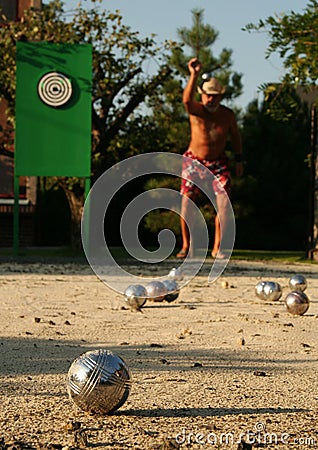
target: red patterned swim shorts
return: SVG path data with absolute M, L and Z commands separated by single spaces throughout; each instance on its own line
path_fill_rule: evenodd
M 187 194 L 191 193 L 196 194 L 200 192 L 200 187 L 202 184 L 202 180 L 206 179 L 206 171 L 202 168 L 200 164 L 207 168 L 214 176 L 212 182 L 212 188 L 216 196 L 217 195 L 226 192 L 229 196 L 231 184 L 231 177 L 228 165 L 228 159 L 226 156 L 212 161 L 198 158 L 190 149 L 185 152 L 183 156 L 188 157 L 183 159 L 182 170 L 182 179 L 180 192 L 183 194 Z M 199 186 L 195 185 L 199 182 Z

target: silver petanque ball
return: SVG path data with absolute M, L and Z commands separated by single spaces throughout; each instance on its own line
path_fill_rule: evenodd
M 184 276 L 181 269 L 179 268 L 172 268 L 169 273 L 168 276 L 168 278 L 170 278 L 176 281 L 182 281 L 184 277 Z
M 165 299 L 167 302 L 171 302 L 177 299 L 179 295 L 179 291 L 177 282 L 175 280 L 171 279 L 167 280 L 164 280 L 163 283 L 166 286 L 168 293 L 165 297 Z
M 125 291 L 124 293 L 125 297 L 125 301 L 129 304 L 130 307 L 135 308 L 140 308 L 146 303 L 147 297 L 147 292 L 145 287 L 141 285 L 137 284 L 135 285 L 129 285 Z
M 306 279 L 303 275 L 299 274 L 296 274 L 291 277 L 289 281 L 289 286 L 292 291 L 300 291 L 304 292 L 307 287 L 307 283 Z
M 118 356 L 107 350 L 101 349 L 97 349 L 84 353 L 74 360 L 69 369 L 67 377 L 67 388 L 69 396 L 74 403 L 83 410 L 92 414 L 106 415 L 112 413 L 123 405 L 127 399 L 129 395 L 131 387 L 131 377 L 129 369 L 125 362 Z
M 265 281 L 261 281 L 257 283 L 255 287 L 255 292 L 256 296 L 264 300 L 265 300 L 264 288 L 266 284 L 266 282 Z
M 256 296 L 263 300 L 270 301 L 275 301 L 279 300 L 282 295 L 282 289 L 279 283 L 272 281 L 260 281 L 255 287 L 255 292 Z
M 156 281 L 152 281 L 145 286 L 148 300 L 158 302 L 163 301 L 168 292 L 167 288 L 166 287 L 163 283 L 164 282 Z
M 305 314 L 309 307 L 309 299 L 305 293 L 301 291 L 292 291 L 286 296 L 285 301 L 285 305 L 288 312 L 293 315 L 301 315 Z
M 267 281 L 265 284 L 263 291 L 264 293 L 265 300 L 270 301 L 275 301 L 279 300 L 282 295 L 282 289 L 279 283 L 272 281 Z

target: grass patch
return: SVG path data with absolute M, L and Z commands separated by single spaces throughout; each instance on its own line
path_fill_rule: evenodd
M 230 259 L 236 260 L 259 261 L 271 261 L 283 263 L 318 263 L 309 259 L 308 259 L 305 251 L 281 251 L 259 250 L 242 250 L 234 249 Z M 114 247 L 110 249 L 111 253 L 116 260 L 131 258 L 131 257 L 125 249 L 121 247 Z M 147 248 L 148 251 L 154 251 L 156 248 Z M 170 258 L 175 258 L 176 251 Z M 208 253 L 207 258 L 210 259 L 210 255 Z
M 285 263 L 292 263 L 299 262 L 308 263 L 315 262 L 307 258 L 306 252 L 302 251 L 281 251 L 259 250 L 238 250 L 234 249 L 232 254 L 231 259 L 237 260 L 260 261 L 273 261 Z
M 21 257 L 25 257 L 56 258 L 80 258 L 85 257 L 83 250 L 79 249 L 74 249 L 68 246 L 62 247 L 19 247 L 18 254 L 17 258 Z M 13 248 L 5 247 L 7 248 L 0 248 L 0 256 L 4 257 L 9 255 L 10 257 L 15 256 L 14 253 Z
M 281 251 L 259 250 L 244 250 L 234 249 L 230 259 L 236 260 L 257 261 L 271 261 L 283 263 L 308 263 L 317 264 L 317 261 L 308 259 L 305 251 Z M 82 249 L 74 249 L 68 246 L 64 246 L 62 247 L 23 247 L 19 248 L 19 255 L 15 258 L 23 257 L 35 259 L 37 258 L 41 259 L 60 258 L 61 260 L 71 258 L 82 259 L 87 260 Z M 133 259 L 124 247 L 110 247 L 110 253 L 116 261 Z M 2 258 L 9 257 L 14 258 L 13 249 L 8 247 L 9 248 L 0 248 L 0 255 Z M 146 248 L 150 252 L 156 250 L 156 248 Z M 170 258 L 175 258 L 176 250 Z M 210 259 L 210 255 L 208 252 L 207 259 Z

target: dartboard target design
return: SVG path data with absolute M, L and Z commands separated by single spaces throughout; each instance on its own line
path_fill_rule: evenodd
M 70 80 L 67 76 L 62 73 L 58 72 L 49 72 L 42 76 L 38 83 L 38 94 L 41 100 L 47 105 L 53 107 L 59 107 L 65 105 L 70 99 L 72 95 L 72 84 Z

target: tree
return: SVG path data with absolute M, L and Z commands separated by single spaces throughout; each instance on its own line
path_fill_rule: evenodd
M 283 60 L 283 64 L 286 70 L 286 73 L 279 84 L 273 85 L 268 83 L 261 86 L 265 94 L 265 99 L 270 100 L 269 111 L 276 117 L 283 118 L 292 114 L 292 109 L 297 108 L 298 104 L 294 94 L 294 88 L 300 86 L 308 91 L 316 87 L 318 76 L 318 4 L 317 0 L 309 0 L 309 1 L 303 13 L 296 13 L 292 11 L 288 14 L 276 15 L 270 16 L 264 20 L 261 19 L 257 24 L 250 23 L 243 29 L 248 32 L 259 31 L 266 31 L 269 35 L 270 41 L 265 58 L 269 58 L 274 53 L 278 53 Z M 279 102 L 283 95 L 284 99 L 284 107 L 280 107 Z
M 234 209 L 240 208 L 245 209 L 238 215 L 237 226 L 237 241 L 240 247 L 249 246 L 246 248 L 274 250 L 305 250 L 308 233 L 308 225 L 310 173 L 308 157 L 308 153 L 310 134 L 306 112 L 300 109 L 292 117 L 285 121 L 277 121 L 267 113 L 266 100 L 260 104 L 255 101 L 249 104 L 243 119 L 242 137 L 244 142 L 244 157 L 246 164 L 241 186 L 233 192 L 233 205 Z
M 170 69 L 160 62 L 157 73 L 151 75 L 143 74 L 142 66 L 150 58 L 162 59 L 172 44 L 167 42 L 158 47 L 153 36 L 141 39 L 138 32 L 132 31 L 129 26 L 125 25 L 119 11 L 111 12 L 99 9 L 98 4 L 102 0 L 92 0 L 94 6 L 87 11 L 79 4 L 72 13 L 72 17 L 64 11 L 63 1 L 53 0 L 40 11 L 29 9 L 21 21 L 11 22 L 4 17 L 0 30 L 0 98 L 6 100 L 8 107 L 7 113 L 8 121 L 7 127 L 1 133 L 1 152 L 8 154 L 7 149 L 12 143 L 12 131 L 14 127 L 15 77 L 15 45 L 18 40 L 43 41 L 58 43 L 91 43 L 93 48 L 93 66 L 92 127 L 93 131 L 92 142 L 92 159 L 93 181 L 117 160 L 126 156 L 121 151 L 113 152 L 111 145 L 127 126 L 128 119 L 157 87 L 170 77 Z M 69 201 L 74 225 L 77 230 L 72 236 L 77 235 L 80 224 L 80 206 L 83 202 L 83 188 L 79 179 L 60 179 L 56 181 L 65 190 Z
M 277 15 L 271 16 L 264 20 L 259 20 L 258 24 L 248 24 L 244 29 L 248 31 L 265 31 L 269 34 L 270 42 L 267 51 L 266 57 L 270 58 L 271 54 L 277 52 L 282 59 L 286 72 L 280 83 L 274 85 L 267 83 L 261 86 L 267 102 L 267 112 L 273 117 L 280 120 L 288 121 L 298 114 L 300 110 L 308 106 L 300 104 L 306 94 L 310 94 L 311 118 L 307 113 L 307 124 L 311 121 L 311 128 L 310 133 L 312 137 L 311 142 L 308 146 L 309 159 L 311 166 L 311 181 L 310 192 L 311 200 L 310 217 L 311 225 L 310 236 L 308 240 L 309 252 L 317 245 L 317 236 L 314 235 L 317 224 L 318 199 L 315 188 L 317 176 L 315 172 L 316 161 L 316 112 L 318 104 L 317 86 L 318 72 L 318 0 L 309 0 L 302 13 L 296 13 L 292 11 L 288 14 Z

